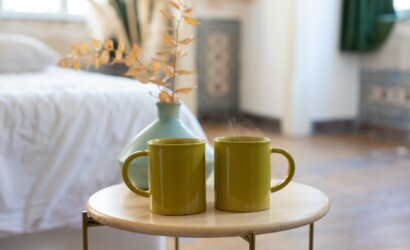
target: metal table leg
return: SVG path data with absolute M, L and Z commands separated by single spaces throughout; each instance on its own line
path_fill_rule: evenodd
M 175 250 L 179 250 L 179 237 L 175 237 Z
M 84 211 L 82 213 L 82 228 L 83 246 L 83 250 L 88 250 L 88 234 L 87 217 L 87 213 L 88 212 Z
M 314 233 L 314 223 L 311 223 L 309 226 L 309 250 L 313 250 Z
M 83 244 L 83 250 L 88 250 L 88 228 L 91 227 L 104 226 L 92 218 L 88 216 L 87 211 L 83 211 L 82 214 L 82 226 Z
M 254 232 L 249 232 L 251 233 L 246 234 L 248 235 L 242 236 L 243 239 L 249 243 L 249 250 L 255 250 L 256 246 L 256 236 Z

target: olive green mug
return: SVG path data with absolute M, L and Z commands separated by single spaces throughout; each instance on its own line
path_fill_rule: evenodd
M 200 213 L 206 210 L 206 193 L 205 146 L 205 141 L 193 138 L 166 138 L 152 140 L 148 142 L 148 150 L 136 152 L 132 154 L 125 160 L 122 170 L 122 176 L 125 183 L 130 190 L 139 195 L 150 198 L 150 208 L 153 213 L 165 215 L 186 215 Z M 128 170 L 131 161 L 140 156 L 145 156 L 149 157 L 149 190 L 144 190 L 137 187 L 129 177 Z
M 291 181 L 295 171 L 295 164 L 291 155 L 283 149 L 270 147 L 271 142 L 269 138 L 259 137 L 238 136 L 236 137 L 219 137 L 214 140 L 215 159 L 214 163 L 215 193 L 215 207 L 221 210 L 233 212 L 250 212 L 266 210 L 270 208 L 270 194 L 283 188 Z M 278 153 L 284 155 L 288 161 L 288 172 L 286 178 L 278 184 L 272 187 L 271 184 L 271 153 Z

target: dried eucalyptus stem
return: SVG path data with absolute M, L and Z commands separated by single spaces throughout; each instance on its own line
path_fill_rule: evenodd
M 194 70 L 177 69 L 177 65 L 178 59 L 188 54 L 184 47 L 190 44 L 195 40 L 194 36 L 190 36 L 184 39 L 180 40 L 180 30 L 184 24 L 195 26 L 199 24 L 198 20 L 192 17 L 193 10 L 191 6 L 186 4 L 179 0 L 170 0 L 168 5 L 179 15 L 176 17 L 166 10 L 161 10 L 161 14 L 174 25 L 166 28 L 163 35 L 162 44 L 163 49 L 157 52 L 156 55 L 149 64 L 144 64 L 141 59 L 141 48 L 136 44 L 133 45 L 130 53 L 125 52 L 124 42 L 119 40 L 115 49 L 113 40 L 105 40 L 104 42 L 94 39 L 91 44 L 84 43 L 76 44 L 71 46 L 72 53 L 61 59 L 57 65 L 67 68 L 81 69 L 83 62 L 88 71 L 92 64 L 97 71 L 101 65 L 122 63 L 128 66 L 128 71 L 123 75 L 137 79 L 140 83 L 152 83 L 157 85 L 160 90 L 158 97 L 160 102 L 171 103 L 175 103 L 179 101 L 178 94 L 186 94 L 191 92 L 196 87 L 191 85 L 176 88 L 176 79 L 177 75 L 189 75 L 194 73 Z M 115 57 L 110 57 L 111 52 L 115 52 Z M 161 80 L 160 76 L 164 76 Z

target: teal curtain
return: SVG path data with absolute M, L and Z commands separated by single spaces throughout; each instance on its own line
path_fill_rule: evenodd
M 380 47 L 389 35 L 397 18 L 393 5 L 393 0 L 344 0 L 343 5 L 342 22 L 341 47 L 342 51 L 363 52 L 368 52 L 373 51 Z

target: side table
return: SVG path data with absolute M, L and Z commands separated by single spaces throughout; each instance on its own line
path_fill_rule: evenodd
M 114 185 L 98 191 L 89 198 L 87 205 L 87 212 L 83 212 L 83 249 L 88 250 L 88 228 L 103 225 L 123 230 L 145 234 L 175 237 L 175 249 L 179 249 L 179 237 L 194 237 L 203 238 L 239 236 L 248 242 L 250 250 L 254 250 L 256 245 L 255 236 L 259 234 L 273 233 L 309 225 L 309 249 L 313 250 L 314 222 L 320 219 L 328 212 L 330 205 L 328 197 L 322 192 L 315 188 L 302 184 L 293 182 L 279 192 L 271 194 L 271 208 L 265 211 L 248 213 L 233 213 L 221 211 L 214 208 L 214 197 L 213 186 L 207 186 L 207 211 L 200 214 L 185 216 L 164 216 L 151 213 L 149 209 L 149 199 L 134 194 L 123 184 Z

